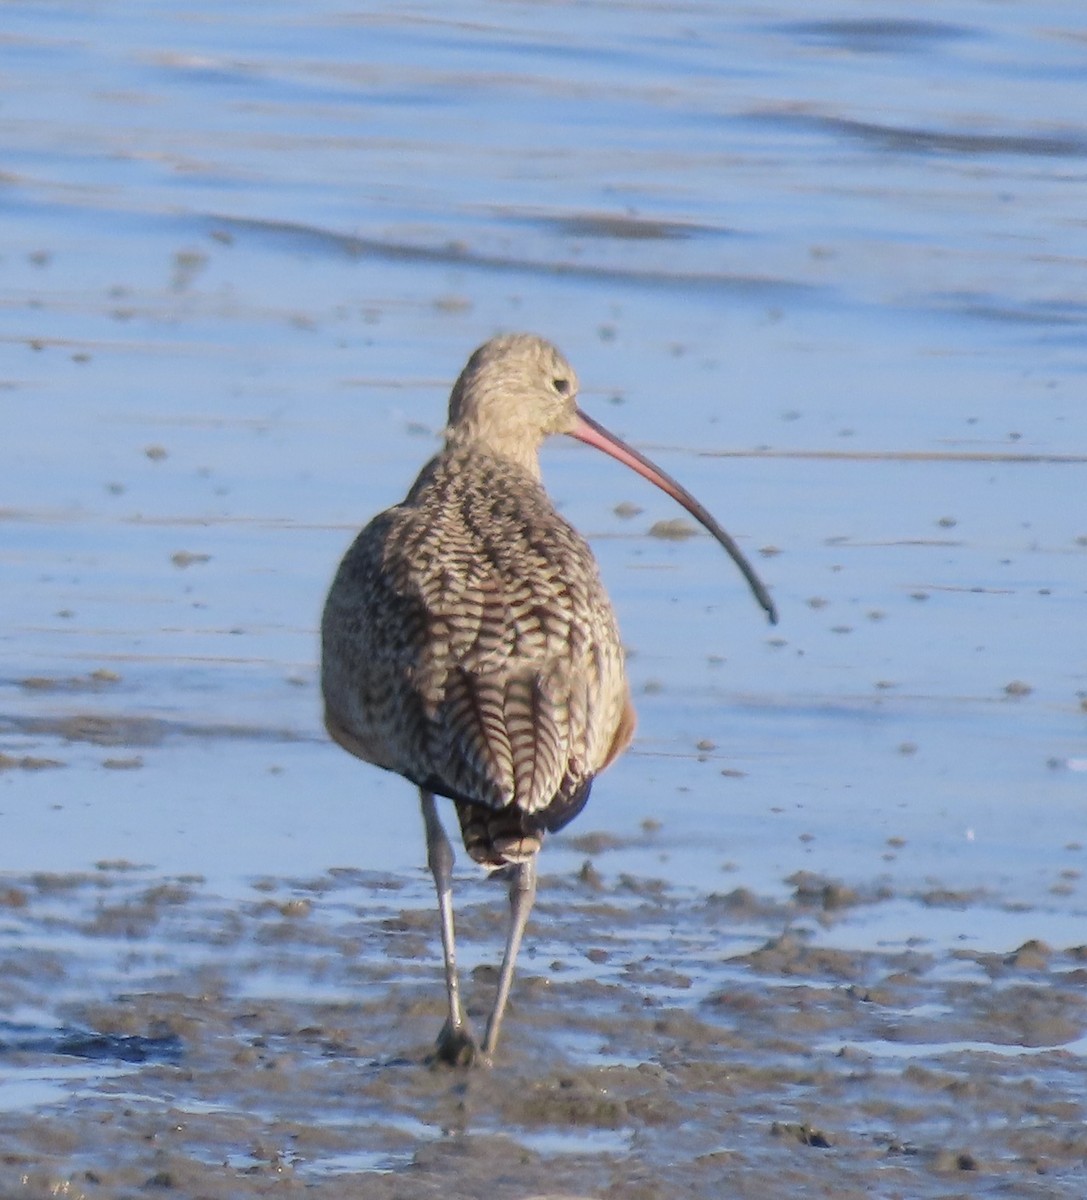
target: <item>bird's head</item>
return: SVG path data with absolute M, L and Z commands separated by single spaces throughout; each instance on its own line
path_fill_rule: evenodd
M 484 343 L 472 354 L 453 387 L 450 399 L 447 438 L 450 444 L 479 444 L 491 452 L 523 462 L 526 455 L 534 459 L 543 440 L 553 434 L 572 432 L 577 423 L 578 378 L 572 366 L 551 342 L 532 334 L 518 333 L 497 336 Z

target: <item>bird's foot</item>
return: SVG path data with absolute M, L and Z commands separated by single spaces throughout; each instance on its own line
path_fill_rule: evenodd
M 465 1025 L 455 1026 L 447 1021 L 439 1034 L 434 1050 L 427 1060 L 431 1065 L 440 1064 L 463 1068 L 491 1065 L 489 1059 L 482 1051 L 469 1029 Z

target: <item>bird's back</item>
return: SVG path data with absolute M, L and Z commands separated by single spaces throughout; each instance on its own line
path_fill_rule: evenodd
M 634 727 L 615 618 L 587 543 L 555 511 L 538 479 L 500 457 L 449 449 L 426 465 L 404 503 L 378 516 L 363 530 L 341 563 L 324 612 L 322 681 L 329 731 L 350 752 L 457 801 L 467 846 L 480 859 L 494 845 L 473 848 L 469 825 L 477 821 L 476 840 L 495 842 L 492 814 L 503 812 L 526 827 L 559 828 L 581 808 L 593 776 L 625 747 Z

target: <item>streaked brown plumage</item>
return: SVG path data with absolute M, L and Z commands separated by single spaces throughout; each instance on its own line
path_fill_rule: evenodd
M 627 700 L 622 655 L 615 621 L 586 543 L 552 508 L 540 483 L 516 464 L 494 454 L 458 447 L 429 463 L 402 505 L 379 516 L 363 531 L 346 556 L 329 597 L 325 623 L 336 645 L 325 652 L 324 679 L 330 731 L 348 749 L 466 807 L 492 815 L 513 808 L 503 825 L 507 839 L 519 825 L 529 842 L 540 827 L 556 828 L 577 811 L 592 777 L 609 758 Z M 468 848 L 479 862 L 498 867 L 508 861 L 511 848 L 480 835 Z
M 322 625 L 322 681 L 328 731 L 339 744 L 359 758 L 402 775 L 420 788 L 431 869 L 438 889 L 450 1014 L 437 1046 L 439 1058 L 468 1063 L 479 1055 L 461 1009 L 455 964 L 451 891 L 452 850 L 437 817 L 434 795 L 454 800 L 468 854 L 487 868 L 506 868 L 511 878 L 511 926 L 495 1005 L 482 1046 L 483 1058 L 493 1053 L 524 926 L 535 891 L 534 863 L 545 833 L 565 826 L 585 805 L 593 778 L 630 743 L 634 722 L 616 620 L 588 544 L 553 508 L 541 482 L 537 451 L 547 435 L 566 432 L 608 451 L 672 493 L 715 533 L 738 562 L 773 620 L 772 604 L 729 538 L 679 485 L 576 410 L 577 375 L 556 348 L 537 336 L 518 334 L 491 339 L 474 353 L 452 390 L 445 446 L 424 468 L 403 503 L 379 515 L 362 531 L 342 561 L 327 600 Z

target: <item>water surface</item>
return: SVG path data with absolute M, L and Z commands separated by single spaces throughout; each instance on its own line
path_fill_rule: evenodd
M 1082 941 L 1087 682 L 1081 614 L 1087 587 L 1087 422 L 1084 417 L 1087 128 L 1081 115 L 1087 17 L 1076 4 L 838 4 L 818 14 L 795 2 L 730 7 L 690 4 L 414 4 L 409 7 L 5 4 L 2 42 L 4 484 L 1 493 L 0 868 L 12 881 L 130 862 L 159 879 L 200 876 L 207 903 L 250 897 L 254 880 L 320 878 L 333 867 L 391 873 L 429 904 L 418 815 L 408 785 L 351 761 L 323 739 L 316 690 L 316 625 L 330 574 L 357 527 L 400 496 L 437 443 L 449 386 L 471 348 L 498 329 L 529 328 L 555 339 L 579 369 L 585 407 L 684 481 L 734 533 L 772 587 L 783 620 L 770 630 L 726 559 L 704 536 L 674 541 L 649 534 L 675 507 L 619 467 L 567 442 L 545 449 L 545 478 L 562 511 L 590 537 L 621 618 L 641 724 L 633 750 L 598 783 L 586 814 L 547 846 L 541 866 L 557 880 L 575 876 L 590 849 L 607 878 L 667 879 L 687 904 L 741 887 L 771 903 L 792 902 L 798 870 L 884 900 L 848 908 L 825 936 L 849 953 L 921 939 L 937 953 L 1010 954 L 1031 938 L 1069 949 Z M 109 961 L 101 942 L 74 937 L 54 954 Z M 63 1077 L 40 1064 L 24 1096 L 32 1107 Z M 436 986 L 433 940 L 422 965 Z M 90 993 L 113 995 L 108 970 Z

